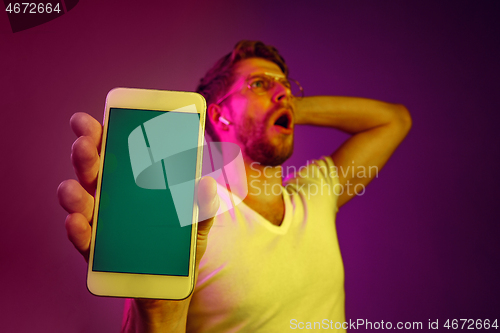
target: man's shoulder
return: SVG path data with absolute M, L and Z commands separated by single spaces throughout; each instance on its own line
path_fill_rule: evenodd
M 283 167 L 284 180 L 284 184 L 290 184 L 298 181 L 301 182 L 308 181 L 315 182 L 323 180 L 329 183 L 338 183 L 338 170 L 330 156 L 324 156 L 319 159 L 307 161 L 305 165 L 299 167 L 291 166 Z

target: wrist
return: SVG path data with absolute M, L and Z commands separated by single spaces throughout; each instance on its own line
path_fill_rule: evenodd
M 146 299 L 126 299 L 124 319 L 122 330 L 123 333 L 140 332 L 140 333 L 149 332 L 185 332 L 187 318 L 187 314 L 191 297 L 187 299 L 180 301 L 154 300 Z
M 304 98 L 299 98 L 301 99 L 295 99 L 294 102 L 294 123 L 295 125 L 299 125 L 304 124 L 305 120 L 304 119 L 304 114 L 303 109 L 304 111 L 303 102 Z

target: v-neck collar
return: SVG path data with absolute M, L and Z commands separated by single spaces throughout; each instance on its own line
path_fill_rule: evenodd
M 284 207 L 285 211 L 282 223 L 278 226 L 272 223 L 267 219 L 247 205 L 242 201 L 238 204 L 236 208 L 242 211 L 243 215 L 246 215 L 244 211 L 251 211 L 251 213 L 257 216 L 256 221 L 271 232 L 277 234 L 282 235 L 286 234 L 290 226 L 292 219 L 293 211 L 292 213 L 293 208 L 291 202 L 290 196 L 287 192 L 285 187 L 281 186 L 281 192 L 283 196 Z M 235 196 L 234 192 L 232 195 Z

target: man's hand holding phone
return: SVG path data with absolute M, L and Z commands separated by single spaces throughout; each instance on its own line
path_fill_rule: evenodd
M 99 171 L 102 134 L 102 125 L 90 115 L 83 113 L 75 113 L 71 119 L 70 124 L 73 131 L 78 137 L 72 146 L 71 159 L 76 174 L 79 181 L 67 180 L 61 183 L 57 191 L 60 204 L 68 213 L 65 224 L 69 239 L 88 262 L 92 230 L 92 224 L 94 208 L 94 199 Z M 127 301 L 128 315 L 124 323 L 123 331 L 152 332 L 160 329 L 172 332 L 181 332 L 185 331 L 188 308 L 191 297 L 178 301 L 143 299 L 136 299 Z M 201 216 L 214 216 L 219 206 L 219 199 L 215 180 L 209 177 L 201 178 L 198 185 L 197 200 Z M 196 278 L 200 261 L 206 249 L 208 233 L 213 223 L 213 217 L 198 224 L 196 250 L 195 275 Z

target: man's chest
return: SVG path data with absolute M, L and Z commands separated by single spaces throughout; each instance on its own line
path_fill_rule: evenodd
M 216 229 L 209 239 L 209 245 L 201 266 L 197 287 L 193 300 L 199 300 L 215 313 L 236 312 L 238 316 L 249 317 L 263 312 L 293 312 L 306 306 L 306 302 L 316 299 L 320 299 L 325 295 L 343 294 L 344 270 L 336 236 L 329 230 L 314 234 L 305 230 L 278 236 L 256 231 L 257 226 L 251 226 L 242 232 Z

